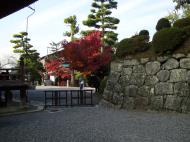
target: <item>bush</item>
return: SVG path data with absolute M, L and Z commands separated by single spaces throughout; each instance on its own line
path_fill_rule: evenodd
M 130 54 L 135 54 L 139 52 L 142 52 L 148 49 L 149 46 L 148 45 L 147 40 L 148 42 L 147 36 L 143 35 L 139 36 L 134 36 L 131 38 L 127 38 L 122 40 L 116 45 L 117 49 L 116 54 L 118 57 L 123 57 Z
M 167 28 L 171 27 L 171 25 L 168 19 L 164 18 L 162 18 L 157 22 L 156 29 L 158 31 L 159 31 L 165 28 Z
M 105 88 L 107 83 L 107 77 L 105 77 L 101 80 L 99 88 L 99 94 L 103 94 Z
M 184 33 L 181 29 L 177 28 L 165 28 L 167 29 L 163 29 L 157 32 L 153 37 L 152 44 L 155 51 L 155 52 L 160 53 L 162 54 L 167 52 L 171 53 L 184 42 Z
M 190 36 L 190 25 L 188 26 L 187 26 L 182 29 L 184 32 L 186 37 L 189 38 Z
M 190 26 L 190 17 L 186 17 L 188 18 L 183 18 L 176 21 L 173 25 L 175 27 L 179 28 L 183 28 L 187 26 Z
M 97 76 L 93 74 L 89 76 L 87 76 L 87 81 L 89 86 L 97 88 L 96 89 L 96 91 L 99 87 L 100 83 L 100 78 Z
M 150 37 L 149 36 L 149 31 L 147 30 L 142 30 L 139 32 L 139 36 L 144 36 L 145 38 L 145 42 L 147 42 L 148 44 L 149 40 Z
M 139 35 L 142 35 L 149 36 L 149 31 L 147 30 L 141 30 L 139 33 Z

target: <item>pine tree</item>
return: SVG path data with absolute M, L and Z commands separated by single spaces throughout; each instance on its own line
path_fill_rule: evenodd
M 75 40 L 75 37 L 74 37 L 79 31 L 79 26 L 77 26 L 77 19 L 75 15 L 69 17 L 65 19 L 64 18 L 64 23 L 68 24 L 70 28 L 70 31 L 67 31 L 63 34 L 66 36 L 71 38 L 71 41 Z
M 75 36 L 79 31 L 79 26 L 77 24 L 77 19 L 75 15 L 69 17 L 65 19 L 64 18 L 64 23 L 68 24 L 70 28 L 70 31 L 67 31 L 63 34 L 66 36 L 71 38 L 71 40 L 70 38 L 71 42 L 75 40 Z M 74 85 L 75 77 L 74 73 L 74 69 L 73 68 L 71 75 L 71 85 L 75 86 Z
M 87 20 L 83 21 L 83 24 L 89 27 L 93 27 L 96 29 L 100 29 L 102 33 L 102 39 L 105 45 L 111 45 L 113 46 L 117 40 L 117 35 L 119 35 L 112 30 L 116 30 L 117 28 L 116 24 L 117 24 L 120 22 L 119 19 L 109 16 L 112 14 L 111 9 L 116 9 L 117 7 L 117 2 L 114 0 L 92 0 L 94 1 L 92 4 L 91 14 L 89 14 Z
M 26 32 L 21 32 L 17 34 L 12 35 L 14 36 L 12 37 L 16 39 L 9 41 L 14 44 L 15 44 L 13 47 L 14 50 L 12 51 L 15 53 L 19 53 L 23 56 L 31 56 L 31 55 L 36 53 L 36 50 L 32 49 L 33 46 L 29 43 L 30 39 L 28 38 L 27 37 L 28 33 Z
M 37 80 L 40 81 L 42 74 L 43 76 L 43 70 L 44 72 L 43 66 L 41 62 L 39 62 L 39 52 L 38 54 L 37 50 L 33 49 L 33 46 L 29 43 L 30 39 L 27 37 L 28 33 L 26 32 L 21 32 L 17 34 L 14 34 L 13 36 L 14 40 L 10 40 L 10 42 L 14 44 L 13 49 L 14 49 L 13 52 L 21 55 L 19 56 L 24 58 L 24 62 L 26 67 L 26 73 L 30 74 L 31 76 L 31 81 L 35 82 L 33 81 Z

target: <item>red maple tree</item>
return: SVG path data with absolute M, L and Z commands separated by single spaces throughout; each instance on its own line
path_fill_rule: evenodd
M 107 47 L 102 44 L 101 39 L 101 32 L 99 31 L 95 31 L 84 37 L 78 40 L 70 42 L 66 42 L 66 41 L 62 43 L 62 47 L 64 48 L 63 54 L 62 54 L 65 58 L 66 60 L 70 62 L 70 66 L 71 68 L 79 71 L 85 74 L 89 74 L 94 71 L 95 71 L 101 67 L 102 66 L 108 64 L 111 59 L 111 47 Z M 103 52 L 100 51 L 101 47 L 105 47 L 104 48 Z
M 70 73 L 70 69 L 63 66 L 63 60 L 60 58 L 54 59 L 56 58 L 52 59 L 54 58 L 46 60 L 46 62 L 45 67 L 47 71 L 50 75 L 55 75 L 56 77 L 60 77 L 62 79 L 69 79 L 71 77 Z
M 70 42 L 64 41 L 62 45 L 63 50 L 56 53 L 56 58 L 49 58 L 46 62 L 45 67 L 49 74 L 54 75 L 63 79 L 70 78 L 71 76 L 71 70 L 76 70 L 81 72 L 86 75 L 87 75 L 97 70 L 102 66 L 108 64 L 111 59 L 111 47 L 107 47 L 102 44 L 101 39 L 101 32 L 97 31 L 95 31 L 84 37 L 78 40 Z M 63 66 L 64 61 L 68 61 L 70 65 L 70 69 Z M 100 51 L 101 47 L 105 47 L 104 48 L 103 52 Z

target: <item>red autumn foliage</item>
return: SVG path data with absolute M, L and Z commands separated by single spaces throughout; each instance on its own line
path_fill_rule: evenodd
M 56 55 L 58 57 L 54 58 L 49 58 L 51 59 L 47 60 L 45 66 L 48 72 L 52 75 L 58 76 L 59 77 L 63 79 L 66 78 L 70 78 L 71 76 L 71 72 L 69 68 L 64 68 L 63 64 L 65 60 L 69 62 L 70 66 L 70 68 L 81 72 L 87 75 L 88 74 L 97 70 L 102 66 L 108 64 L 111 59 L 111 48 L 109 47 L 104 47 L 103 54 L 100 50 L 100 48 L 104 46 L 103 45 L 101 41 L 101 32 L 97 31 L 91 33 L 87 36 L 81 39 L 72 42 L 68 42 L 64 41 L 62 44 L 63 50 L 58 52 Z
M 77 70 L 86 74 L 88 74 L 98 69 L 102 66 L 108 64 L 111 59 L 111 48 L 109 47 L 104 47 L 103 54 L 100 50 L 100 49 L 103 45 L 101 41 L 101 32 L 97 31 L 90 33 L 89 35 L 79 40 L 78 40 L 71 42 L 63 42 L 62 45 L 64 49 L 64 53 L 63 53 L 66 60 L 70 62 L 70 66 L 73 67 L 71 68 Z
M 54 58 L 47 60 L 45 66 L 46 70 L 50 73 L 48 74 L 54 75 L 63 79 L 66 79 L 67 77 L 67 79 L 71 77 L 70 73 L 70 69 L 69 68 L 65 68 L 63 65 L 63 60 L 59 59 L 52 59 Z

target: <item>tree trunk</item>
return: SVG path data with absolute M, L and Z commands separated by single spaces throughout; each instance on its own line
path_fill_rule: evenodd
M 75 81 L 74 68 L 71 73 L 71 86 L 75 86 Z
M 24 68 L 24 58 L 21 57 L 20 60 L 20 79 L 23 84 L 24 84 L 24 80 L 25 82 L 24 77 L 25 73 Z M 27 99 L 26 88 L 22 87 L 20 90 L 20 98 L 23 105 L 25 105 L 27 103 Z

